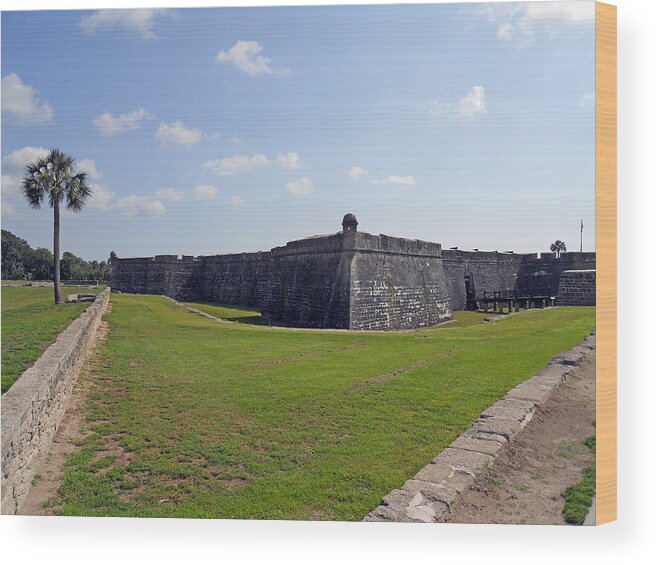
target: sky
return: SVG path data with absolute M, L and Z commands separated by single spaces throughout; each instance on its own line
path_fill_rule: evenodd
M 36 246 L 52 247 L 52 209 L 30 210 L 19 188 L 25 165 L 55 147 L 73 156 L 94 190 L 82 213 L 65 212 L 62 219 L 62 248 L 88 259 L 106 259 L 112 249 L 120 256 L 146 256 L 165 253 L 198 255 L 263 250 L 311 235 L 339 231 L 344 213 L 355 212 L 362 231 L 435 241 L 446 247 L 525 252 L 547 251 L 554 239 L 564 240 L 570 250 L 579 250 L 580 221 L 584 220 L 584 250 L 595 250 L 595 60 L 594 1 L 296 7 L 2 12 L 2 226 Z

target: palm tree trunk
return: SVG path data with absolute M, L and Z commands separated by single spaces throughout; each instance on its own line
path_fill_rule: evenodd
M 59 201 L 55 200 L 53 208 L 54 210 L 54 234 L 53 239 L 54 267 L 54 288 L 55 304 L 62 304 L 61 295 L 60 266 L 60 212 Z

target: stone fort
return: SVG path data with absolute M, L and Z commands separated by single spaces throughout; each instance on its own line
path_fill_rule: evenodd
M 296 327 L 362 330 L 385 330 L 408 329 L 433 325 L 451 319 L 451 311 L 476 308 L 488 296 L 543 296 L 554 298 L 557 305 L 595 305 L 595 252 L 563 253 L 559 258 L 552 253 L 521 254 L 510 252 L 443 249 L 439 243 L 358 232 L 358 221 L 352 213 L 343 218 L 342 231 L 334 234 L 308 237 L 263 252 L 201 256 L 158 255 L 146 258 L 119 258 L 112 253 L 111 290 L 123 292 L 164 295 L 180 301 L 206 301 L 215 303 L 258 307 L 264 317 L 281 324 Z

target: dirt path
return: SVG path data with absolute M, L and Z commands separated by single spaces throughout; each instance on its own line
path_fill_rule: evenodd
M 454 504 L 447 522 L 462 523 L 563 524 L 562 511 L 564 504 L 561 494 L 567 487 L 578 482 L 584 468 L 594 463 L 594 453 L 583 444 L 583 440 L 596 432 L 593 424 L 595 417 L 595 357 L 594 353 L 554 391 L 552 396 L 543 407 L 538 408 L 532 420 L 513 442 L 501 451 L 494 467 L 486 474 L 481 476 Z
M 68 408 L 53 439 L 49 453 L 38 469 L 32 486 L 20 511 L 20 515 L 51 515 L 56 513 L 57 508 L 51 504 L 56 495 L 63 478 L 63 466 L 69 455 L 75 451 L 79 443 L 83 438 L 80 428 L 82 417 L 82 411 L 92 386 L 92 377 L 98 358 L 97 352 L 106 342 L 109 329 L 107 322 L 103 320 L 98 327 L 93 348 L 83 366 L 80 372 L 80 377 L 74 386 Z M 112 304 L 107 305 L 106 313 L 110 313 Z

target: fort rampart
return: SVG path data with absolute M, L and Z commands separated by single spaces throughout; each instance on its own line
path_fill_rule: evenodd
M 596 270 L 568 270 L 563 272 L 560 278 L 558 294 L 561 305 L 580 306 L 590 306 L 595 305 L 596 285 Z
M 163 255 L 147 258 L 113 258 L 110 284 L 114 290 L 133 293 L 162 294 L 178 300 L 211 302 L 259 307 L 265 317 L 286 325 L 301 327 L 384 330 L 413 328 L 431 325 L 450 319 L 452 310 L 465 309 L 486 293 L 502 291 L 557 296 L 562 271 L 595 269 L 595 253 L 566 253 L 557 258 L 553 253 L 523 254 L 451 249 L 443 251 L 439 243 L 364 233 L 357 230 L 357 221 L 351 213 L 344 217 L 342 232 L 297 240 L 264 252 L 192 257 L 188 256 Z

